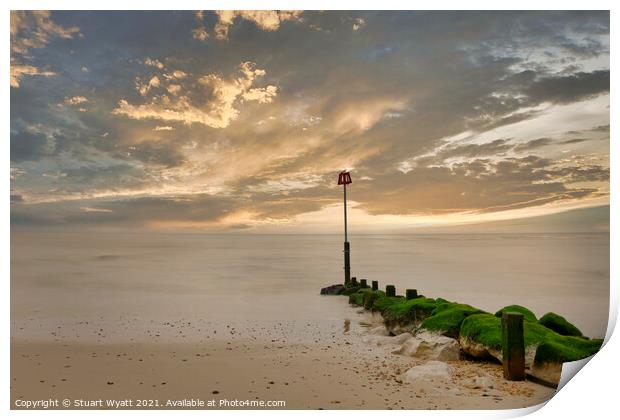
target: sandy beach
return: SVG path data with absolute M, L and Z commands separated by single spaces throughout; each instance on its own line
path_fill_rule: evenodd
M 447 361 L 453 369 L 449 378 L 422 378 L 411 383 L 403 380 L 407 370 L 428 361 L 393 353 L 400 345 L 375 334 L 382 321 L 348 304 L 347 296 L 319 296 L 320 289 L 341 276 L 339 255 L 330 248 L 331 236 L 237 236 L 126 234 L 120 242 L 117 235 L 98 235 L 96 242 L 85 242 L 83 235 L 51 234 L 12 235 L 11 324 L 11 406 L 18 409 L 26 401 L 69 399 L 73 409 L 76 401 L 134 400 L 134 409 L 136 400 L 158 400 L 159 408 L 246 408 L 242 406 L 219 406 L 219 401 L 284 401 L 288 409 L 484 409 L 525 407 L 541 403 L 553 395 L 554 390 L 534 383 L 504 381 L 500 364 L 471 360 Z M 508 251 L 516 247 L 533 247 L 532 258 L 540 254 L 539 262 L 518 269 L 532 268 L 522 276 L 536 278 L 537 287 L 522 288 L 502 297 L 496 279 L 501 270 L 498 266 L 473 280 L 458 274 L 476 272 L 473 264 L 453 258 L 464 250 L 465 237 L 412 238 L 396 237 L 364 237 L 355 261 L 366 271 L 375 272 L 382 288 L 391 277 L 399 291 L 414 284 L 425 296 L 441 296 L 478 305 L 491 312 L 508 303 L 523 303 L 539 314 L 556 309 L 560 298 L 548 290 L 563 290 L 562 303 L 571 318 L 588 333 L 597 336 L 598 319 L 606 310 L 606 276 L 592 275 L 590 283 L 579 279 L 578 263 L 562 280 L 573 285 L 569 289 L 558 289 L 553 266 L 544 266 L 541 260 L 559 261 L 574 253 L 583 239 L 568 242 L 565 237 L 551 237 L 542 242 L 539 237 L 479 238 L 476 246 Z M 587 312 L 595 300 L 584 301 L 585 290 L 601 295 L 599 310 Z M 177 402 L 195 399 L 215 404 L 203 407 L 182 406 Z M 399 248 L 404 259 L 395 260 L 382 250 Z M 489 261 L 508 261 L 508 255 L 489 252 Z M 606 238 L 592 238 L 592 248 L 607 246 Z M 485 290 L 476 300 L 470 297 L 475 290 Z M 593 269 L 601 261 L 589 260 Z M 463 290 L 463 282 L 476 286 Z M 115 408 L 92 405 L 84 408 Z M 407 275 L 406 266 L 415 269 Z
M 93 334 L 99 334 L 99 342 L 72 342 L 70 334 L 58 333 L 49 340 L 13 340 L 11 347 L 11 392 L 12 408 L 24 408 L 25 401 L 56 399 L 60 402 L 70 399 L 70 408 L 150 408 L 169 409 L 188 408 L 218 409 L 261 408 L 237 405 L 259 400 L 273 406 L 265 408 L 308 409 L 474 409 L 519 408 L 538 404 L 550 398 L 555 390 L 529 382 L 507 382 L 502 377 L 500 364 L 466 360 L 448 362 L 455 369 L 449 380 L 431 379 L 405 384 L 401 378 L 406 370 L 427 361 L 392 353 L 397 345 L 376 345 L 368 340 L 369 332 L 378 325 L 367 313 L 351 307 L 347 309 L 351 316 L 339 323 L 259 322 L 240 325 L 196 321 L 192 324 L 182 321 L 163 323 L 150 327 L 151 341 L 115 343 L 105 338 L 105 329 L 89 324 Z M 333 300 L 346 307 L 344 297 L 325 297 Z M 472 382 L 479 377 L 485 377 L 484 386 L 477 386 Z M 204 402 L 204 407 L 191 406 L 191 400 Z

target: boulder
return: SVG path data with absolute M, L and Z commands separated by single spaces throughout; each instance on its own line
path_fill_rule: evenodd
M 534 363 L 531 368 L 529 373 L 533 376 L 540 379 L 553 384 L 558 384 L 560 380 L 562 369 L 562 363 L 553 361 L 551 362 L 544 362 Z
M 400 348 L 393 353 L 414 357 L 430 360 L 446 361 L 459 360 L 460 354 L 460 347 L 458 341 L 452 338 L 427 332 L 421 332 L 404 342 Z
M 453 368 L 444 362 L 438 361 L 430 361 L 425 364 L 413 367 L 406 371 L 403 375 L 403 382 L 410 383 L 415 383 L 420 381 L 435 380 L 449 380 L 453 372 Z
M 514 312 L 519 313 L 523 315 L 525 321 L 534 322 L 538 321 L 535 314 L 529 309 L 519 305 L 509 305 L 497 311 L 495 314 L 496 317 L 501 318 L 504 312 Z
M 342 294 L 345 290 L 345 289 L 344 285 L 340 284 L 337 284 L 322 288 L 320 294 L 323 295 L 338 295 Z
M 579 337 L 583 336 L 582 332 L 575 326 L 569 322 L 563 317 L 553 312 L 549 312 L 542 317 L 539 321 L 540 324 L 552 330 L 561 335 L 566 336 L 574 336 Z

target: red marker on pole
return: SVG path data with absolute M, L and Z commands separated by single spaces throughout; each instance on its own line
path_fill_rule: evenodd
M 348 241 L 347 220 L 346 190 L 347 184 L 352 183 L 351 177 L 349 171 L 343 171 L 339 173 L 338 181 L 338 185 L 343 185 L 344 201 L 344 263 L 345 281 L 345 285 L 349 284 L 351 280 L 350 271 L 350 245 Z

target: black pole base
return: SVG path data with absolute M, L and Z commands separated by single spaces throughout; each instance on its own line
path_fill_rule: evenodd
M 345 285 L 347 285 L 351 282 L 350 267 L 350 246 L 349 242 L 344 242 L 344 269 Z

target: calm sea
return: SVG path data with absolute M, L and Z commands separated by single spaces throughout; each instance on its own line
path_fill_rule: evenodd
M 320 287 L 342 281 L 342 237 L 335 235 L 261 235 L 182 233 L 93 233 L 25 232 L 13 231 L 11 237 L 11 298 L 12 334 L 14 338 L 48 338 L 51 325 L 77 324 L 92 320 L 150 322 L 171 319 L 205 319 L 225 322 L 340 319 L 351 310 L 342 299 L 318 296 Z M 494 234 L 362 235 L 350 237 L 353 276 L 379 281 L 381 287 L 393 283 L 401 294 L 405 288 L 416 288 L 420 294 L 464 302 L 492 312 L 508 304 L 519 304 L 530 308 L 539 316 L 549 311 L 560 313 L 573 322 L 587 335 L 602 337 L 606 330 L 609 300 L 609 234 Z

